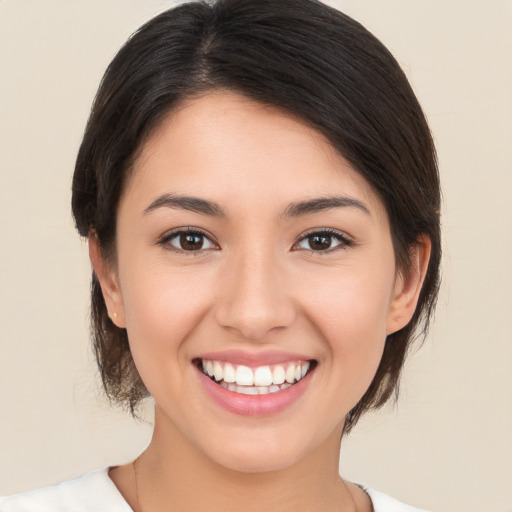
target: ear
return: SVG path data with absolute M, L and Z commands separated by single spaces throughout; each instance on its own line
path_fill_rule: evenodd
M 388 335 L 398 331 L 407 325 L 413 316 L 423 284 L 427 270 L 431 251 L 431 243 L 430 238 L 426 235 L 421 235 L 415 244 L 411 247 L 410 254 L 410 264 L 409 271 L 406 276 L 399 272 L 396 279 L 393 298 L 389 310 L 387 325 L 387 333 Z
M 117 327 L 122 328 L 126 327 L 123 301 L 121 292 L 119 287 L 117 274 L 113 266 L 106 261 L 96 236 L 93 232 L 88 236 L 89 256 L 94 272 L 100 284 L 110 319 Z

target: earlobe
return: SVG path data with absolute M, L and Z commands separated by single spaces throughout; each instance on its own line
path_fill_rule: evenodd
M 125 328 L 125 320 L 124 309 L 121 292 L 119 287 L 117 274 L 110 264 L 106 261 L 96 236 L 93 232 L 88 237 L 89 254 L 90 260 L 95 274 L 100 284 L 109 316 L 113 323 L 118 327 Z
M 430 238 L 426 235 L 421 235 L 410 251 L 410 265 L 408 275 L 399 274 L 396 279 L 394 293 L 389 312 L 387 326 L 387 335 L 391 334 L 401 329 L 407 325 L 413 316 L 423 284 L 429 263 L 431 250 L 431 243 Z

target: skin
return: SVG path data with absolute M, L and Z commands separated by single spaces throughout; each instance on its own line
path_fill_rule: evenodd
M 397 271 L 387 215 L 379 197 L 321 135 L 275 107 L 261 105 L 231 92 L 216 92 L 188 101 L 166 117 L 144 146 L 119 202 L 115 262 L 105 262 L 94 236 L 89 237 L 91 261 L 100 281 L 110 316 L 117 326 L 127 329 L 134 361 L 156 404 L 153 441 L 137 462 L 137 501 L 133 465 L 115 467 L 109 474 L 134 510 L 152 510 L 261 510 L 271 506 L 273 510 L 372 511 L 370 500 L 360 488 L 344 481 L 338 476 L 339 448 L 345 417 L 370 385 L 381 357 L 387 335 L 407 325 L 414 311 L 429 258 L 430 242 L 423 236 L 412 252 L 411 270 L 406 279 Z M 211 401 L 199 383 L 192 359 L 201 353 L 237 348 L 252 354 L 275 350 L 305 354 L 318 362 L 304 393 L 293 404 L 277 414 L 256 418 L 232 414 Z M 226 214 L 221 217 L 163 205 L 146 211 L 162 194 L 191 196 L 213 202 Z M 358 201 L 359 206 L 348 205 L 295 216 L 286 215 L 291 203 L 335 196 Z M 178 236 L 158 243 L 175 228 L 193 227 L 205 233 L 201 252 L 180 249 Z M 309 233 L 333 229 L 343 238 L 327 238 L 328 250 L 313 250 Z

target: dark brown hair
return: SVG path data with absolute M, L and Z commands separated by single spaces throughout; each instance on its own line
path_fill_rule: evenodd
M 105 255 L 112 255 L 116 233 L 116 212 L 122 190 L 136 155 L 161 119 L 181 101 L 215 89 L 231 90 L 263 103 L 281 107 L 322 133 L 330 142 L 374 188 L 381 198 L 388 213 L 397 264 L 400 271 L 407 273 L 411 248 L 422 234 L 428 235 L 432 244 L 431 257 L 416 311 L 410 323 L 399 331 L 388 336 L 380 366 L 368 390 L 347 418 L 346 431 L 350 430 L 364 411 L 382 406 L 398 388 L 398 381 L 406 354 L 415 336 L 426 332 L 438 292 L 440 254 L 440 190 L 434 145 L 422 110 L 401 68 L 386 48 L 360 24 L 342 13 L 315 0 L 220 0 L 183 4 L 158 15 L 138 30 L 120 50 L 106 71 L 97 94 L 78 155 L 74 174 L 72 206 L 77 228 L 82 237 L 94 232 Z M 132 412 L 147 393 L 131 357 L 126 330 L 118 328 L 110 321 L 97 278 L 92 276 L 92 322 L 94 349 L 107 396 L 114 402 L 127 405 Z

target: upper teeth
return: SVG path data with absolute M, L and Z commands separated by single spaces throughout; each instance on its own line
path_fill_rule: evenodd
M 235 383 L 240 386 L 264 386 L 279 385 L 285 383 L 293 384 L 303 378 L 306 374 L 310 366 L 310 362 L 294 362 L 269 366 L 263 366 L 252 368 L 242 365 L 235 365 L 226 362 L 207 360 L 202 360 L 203 372 L 217 381 L 223 381 L 226 383 Z

